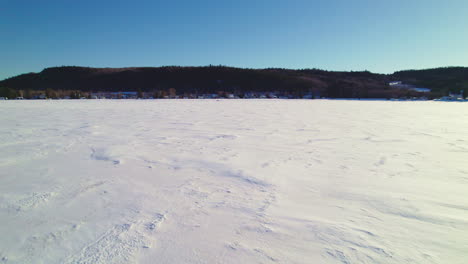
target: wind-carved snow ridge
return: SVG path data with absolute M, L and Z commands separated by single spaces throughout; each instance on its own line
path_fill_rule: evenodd
M 135 250 L 139 247 L 143 246 L 144 244 L 143 240 L 139 237 L 128 237 L 131 226 L 130 224 L 124 224 L 120 225 L 117 225 L 109 230 L 99 238 L 99 239 L 88 245 L 76 256 L 72 257 L 72 259 L 65 262 L 66 263 L 86 264 L 97 263 L 126 263 L 130 262 Z
M 30 208 L 34 208 L 43 203 L 47 202 L 49 198 L 50 198 L 57 194 L 53 192 L 48 192 L 44 193 L 33 193 L 27 197 L 24 198 L 20 200 L 16 203 L 17 209 L 19 211 L 21 211 L 26 210 Z
M 118 164 L 122 164 L 123 162 L 124 161 L 120 158 L 119 157 L 117 153 L 112 152 L 112 149 L 110 148 L 91 148 L 92 154 L 91 153 L 91 158 L 96 160 L 103 161 L 109 161 L 116 165 Z
M 100 236 L 97 240 L 93 241 L 84 247 L 79 253 L 74 255 L 65 261 L 66 264 L 89 264 L 112 263 L 120 264 L 121 263 L 132 263 L 136 260 L 138 252 L 143 249 L 147 249 L 153 246 L 149 238 L 160 226 L 165 219 L 164 215 L 156 212 L 152 217 L 141 219 L 132 223 L 127 223 L 115 225 Z
M 18 196 L 8 198 L 0 196 L 0 208 L 8 209 L 7 210 L 12 213 L 26 213 L 26 212 L 40 207 L 47 204 L 49 200 L 54 198 L 58 193 L 54 191 L 48 191 L 44 192 L 33 192 L 25 194 Z
M 154 216 L 154 219 L 146 223 L 146 225 L 147 229 L 152 230 L 152 231 L 158 229 L 163 221 L 165 220 L 165 215 L 158 213 L 157 212 Z
M 326 254 L 341 263 L 353 263 L 357 261 L 360 263 L 373 262 L 377 259 L 393 259 L 393 252 L 387 252 L 382 246 L 378 246 L 376 241 L 380 238 L 370 231 L 357 229 L 353 230 L 359 232 L 357 235 L 351 230 L 345 228 L 333 227 L 322 227 L 319 225 L 310 225 L 309 227 L 313 232 L 317 240 L 326 245 L 325 250 Z
M 216 175 L 222 176 L 235 179 L 240 181 L 244 183 L 255 185 L 261 187 L 267 187 L 272 185 L 267 182 L 249 175 L 241 169 L 233 169 L 226 165 L 221 163 L 212 162 L 200 160 L 195 160 L 178 160 L 171 166 L 176 167 L 183 166 L 180 168 L 204 169 L 216 173 Z M 179 164 L 181 165 L 174 165 Z

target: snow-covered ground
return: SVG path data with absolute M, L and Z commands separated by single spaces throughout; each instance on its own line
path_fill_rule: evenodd
M 93 263 L 423 263 L 468 263 L 468 103 L 301 100 L 79 100 L 74 101 L 6 101 L 0 103 L 0 263 Z

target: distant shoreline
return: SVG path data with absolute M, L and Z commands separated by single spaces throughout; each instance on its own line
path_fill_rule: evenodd
M 42 99 L 47 98 L 69 98 L 73 99 L 94 97 L 99 98 L 200 98 L 271 98 L 294 99 L 342 98 L 429 99 L 443 98 L 447 96 L 459 99 L 465 99 L 468 91 L 468 67 L 454 67 L 401 71 L 390 74 L 377 74 L 367 71 L 351 72 L 328 71 L 317 69 L 307 69 L 295 70 L 278 68 L 248 69 L 213 65 L 204 67 L 180 67 L 176 66 L 164 67 L 104 68 L 97 68 L 68 66 L 47 68 L 38 73 L 28 73 L 0 81 L 0 97 L 14 98 L 18 97 Z

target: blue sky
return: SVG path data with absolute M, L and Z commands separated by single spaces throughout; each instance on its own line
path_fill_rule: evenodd
M 369 70 L 374 72 L 389 73 L 397 70 L 427 68 L 443 66 L 468 66 L 468 1 L 464 0 L 372 0 L 338 0 L 316 1 L 312 0 L 226 1 L 203 0 L 195 1 L 176 0 L 168 1 L 146 0 L 142 1 L 36 0 L 0 0 L 0 79 L 28 72 L 37 72 L 47 67 L 67 65 L 102 67 L 153 66 L 173 65 L 194 66 L 214 64 L 253 68 L 275 67 L 294 68 L 318 68 L 330 70 Z

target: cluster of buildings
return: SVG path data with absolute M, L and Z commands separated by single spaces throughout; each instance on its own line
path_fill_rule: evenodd
M 274 92 L 251 92 L 240 94 L 229 93 L 223 92 L 216 93 L 194 94 L 187 94 L 179 95 L 173 94 L 155 95 L 155 93 L 141 92 L 141 95 L 137 92 L 98 92 L 96 93 L 91 93 L 89 98 L 94 99 L 136 99 L 140 98 L 147 99 L 154 99 L 158 98 L 165 99 L 217 99 L 221 98 L 232 99 L 280 99 L 316 99 L 320 98 L 320 94 L 314 94 L 310 93 L 300 97 L 289 95 L 282 94 Z
M 178 95 L 156 95 L 152 93 L 143 92 L 141 93 L 130 91 L 124 91 L 122 92 L 95 92 L 84 95 L 79 95 L 78 97 L 64 96 L 55 98 L 58 99 L 136 99 L 140 98 L 145 99 L 222 99 L 220 98 L 227 99 L 318 99 L 323 98 L 318 94 L 308 93 L 302 96 L 295 96 L 287 94 L 283 94 L 272 92 L 250 92 L 241 94 L 227 93 L 190 94 Z M 39 94 L 32 97 L 30 99 L 48 99 L 45 94 Z M 12 99 L 13 98 L 0 97 L 0 100 Z M 17 97 L 13 99 L 19 100 L 24 99 L 23 97 Z
M 122 92 L 104 92 L 90 93 L 90 99 L 137 99 L 138 97 L 138 92 L 126 91 Z
M 172 88 L 167 91 L 146 92 L 138 91 L 100 92 L 82 93 L 83 92 L 74 91 L 66 96 L 62 93 L 53 95 L 55 95 L 54 99 L 140 99 L 217 99 L 221 98 L 228 99 L 308 99 L 318 99 L 322 98 L 319 91 L 311 91 L 305 94 L 299 95 L 295 95 L 277 92 L 255 92 L 235 93 L 225 92 L 197 94 L 191 93 L 186 93 L 182 95 L 177 95 L 174 88 Z M 392 99 L 393 100 L 427 100 L 431 89 L 403 83 L 401 80 L 388 83 L 391 88 L 416 92 L 421 94 L 421 96 L 408 98 Z M 451 93 L 447 96 L 437 99 L 439 101 L 467 101 L 468 98 L 464 99 L 464 92 L 460 90 L 460 93 Z M 27 98 L 36 99 L 48 99 L 47 93 L 37 93 Z M 12 99 L 13 98 L 0 97 L 0 100 Z M 20 100 L 24 98 L 20 96 L 14 99 Z
M 392 88 L 402 89 L 419 92 L 422 93 L 430 93 L 431 91 L 432 90 L 428 88 L 418 87 L 415 86 L 410 84 L 405 84 L 401 81 L 393 81 L 395 82 L 390 82 L 389 85 Z
M 449 93 L 449 95 L 436 99 L 436 101 L 468 101 L 468 97 L 464 98 L 463 94 L 464 94 L 463 90 L 459 92 L 461 93 Z
M 390 81 L 389 86 L 393 88 L 402 89 L 413 91 L 421 93 L 430 93 L 431 89 L 427 88 L 417 87 L 413 85 L 409 84 L 406 84 L 401 81 L 394 81 L 396 82 L 391 82 Z M 464 91 L 462 90 L 458 93 L 454 93 L 450 92 L 448 96 L 444 96 L 434 100 L 439 101 L 468 101 L 468 96 L 466 99 L 464 96 Z

